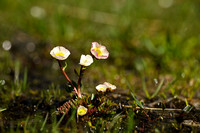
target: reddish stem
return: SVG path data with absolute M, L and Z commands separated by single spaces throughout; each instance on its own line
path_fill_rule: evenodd
M 82 98 L 82 95 L 78 93 L 77 89 L 76 88 L 71 81 L 65 72 L 61 64 L 60 60 L 57 60 L 59 64 L 59 66 L 63 73 L 65 77 L 66 78 L 73 88 L 75 92 L 79 98 Z
M 79 76 L 77 90 L 78 88 L 78 93 L 81 94 L 81 88 L 80 85 L 81 87 L 81 82 L 83 70 L 83 66 L 81 65 Z
M 156 121 L 162 117 L 160 116 L 152 120 L 151 119 L 147 113 L 146 113 L 144 109 L 142 109 L 143 113 L 145 114 L 148 119 L 148 120 L 154 122 L 152 121 Z
M 146 113 L 144 109 L 142 109 L 143 112 L 148 119 L 150 122 L 151 120 L 151 119 L 147 113 Z

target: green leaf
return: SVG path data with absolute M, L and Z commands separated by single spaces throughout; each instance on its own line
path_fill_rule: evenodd
M 88 121 L 89 128 L 90 127 L 94 129 L 97 127 L 93 126 L 91 121 Z
M 84 71 L 88 68 L 84 66 L 82 68 L 83 72 Z
M 63 68 L 64 72 L 65 70 L 66 69 L 68 65 L 67 66 L 67 62 L 65 62 L 65 66 Z
M 139 100 L 135 97 L 133 93 L 131 91 L 131 94 L 134 99 L 136 103 L 140 108 L 144 109 L 144 107 Z
M 69 82 L 66 88 L 66 91 L 70 93 L 70 92 L 74 91 L 74 89 L 70 83 Z M 76 82 L 72 80 L 72 84 L 77 88 L 77 83 Z M 80 84 L 80 86 L 81 86 L 81 85 Z
M 78 72 L 75 68 L 74 70 L 75 74 L 79 77 L 80 76 L 80 72 Z

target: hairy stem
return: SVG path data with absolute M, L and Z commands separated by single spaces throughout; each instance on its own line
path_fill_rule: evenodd
M 64 70 L 61 64 L 60 60 L 57 60 L 59 64 L 59 66 L 63 73 L 65 77 L 71 85 L 73 88 L 75 92 L 79 98 L 82 98 L 82 95 L 78 93 L 78 92 L 75 86 L 74 86 L 72 82 L 67 75 Z

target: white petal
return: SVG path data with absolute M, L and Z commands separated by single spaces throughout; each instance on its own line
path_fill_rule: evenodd
M 107 88 L 107 86 L 103 84 L 98 84 L 100 85 L 96 86 L 96 90 L 100 92 L 106 92 Z
M 110 83 L 106 82 L 104 82 L 104 86 L 105 84 L 108 88 L 108 89 L 112 90 L 111 91 L 116 89 L 116 86 Z
M 92 42 L 92 44 L 91 48 L 96 48 L 102 46 L 100 44 L 96 42 Z
M 92 56 L 88 55 L 81 55 L 80 62 L 79 64 L 84 66 L 88 66 L 92 64 L 93 63 L 93 59 Z

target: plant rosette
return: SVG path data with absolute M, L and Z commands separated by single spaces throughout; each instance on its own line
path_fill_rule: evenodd
M 83 116 L 87 114 L 90 115 L 91 113 L 91 115 L 97 112 L 100 112 L 97 114 L 109 114 L 109 112 L 110 108 L 106 109 L 107 105 L 110 105 L 109 99 L 105 101 L 104 96 L 103 98 L 101 94 L 107 91 L 112 91 L 116 89 L 116 86 L 111 84 L 107 82 L 105 82 L 96 86 L 96 90 L 100 93 L 99 98 L 95 100 L 98 104 L 93 104 L 87 102 L 91 100 L 86 100 L 81 94 L 81 82 L 83 74 L 84 70 L 85 72 L 86 67 L 90 66 L 93 62 L 93 58 L 94 56 L 97 59 L 107 59 L 109 55 L 109 53 L 106 48 L 106 47 L 96 42 L 92 42 L 91 48 L 90 51 L 93 56 L 89 55 L 83 55 L 82 53 L 79 64 L 81 65 L 80 71 L 79 75 L 77 71 L 76 71 L 79 77 L 78 76 L 77 86 L 75 86 L 68 76 L 65 71 L 66 66 L 64 67 L 62 67 L 61 60 L 64 60 L 68 58 L 70 54 L 70 51 L 62 46 L 57 46 L 53 48 L 50 52 L 50 55 L 58 61 L 60 69 L 61 69 L 65 77 L 69 83 L 73 88 L 77 96 L 78 97 L 77 100 L 70 100 L 57 109 L 57 112 L 55 113 L 68 113 L 72 107 L 72 105 L 78 107 L 77 110 L 77 116 Z M 87 105 L 88 108 L 84 107 L 83 104 L 82 103 L 86 103 L 84 105 Z M 82 100 L 81 101 L 82 106 L 81 104 L 77 101 L 79 101 L 78 99 Z M 98 102 L 101 101 L 101 105 L 97 105 L 100 103 Z M 101 108 L 98 107 L 101 106 Z

